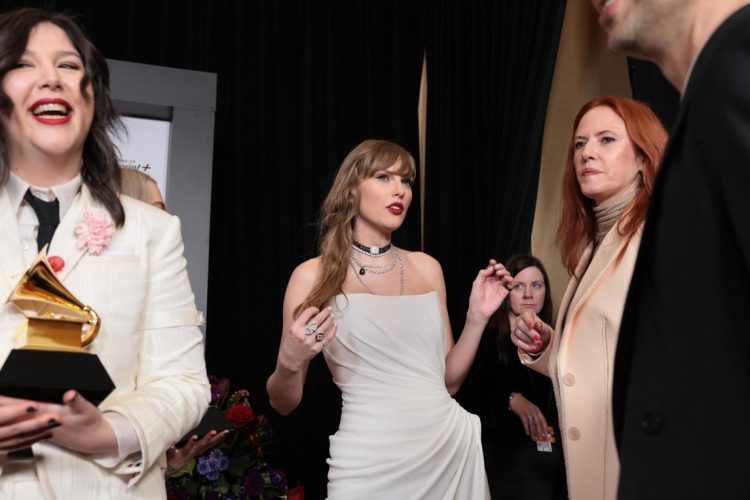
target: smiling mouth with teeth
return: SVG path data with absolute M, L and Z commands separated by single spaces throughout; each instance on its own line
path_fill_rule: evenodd
M 63 104 L 59 103 L 46 103 L 35 107 L 32 111 L 33 115 L 39 117 L 59 118 L 67 116 L 71 110 Z

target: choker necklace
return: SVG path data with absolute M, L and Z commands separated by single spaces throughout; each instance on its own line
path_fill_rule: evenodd
M 373 257 L 380 257 L 385 255 L 391 251 L 393 247 L 391 243 L 389 243 L 383 247 L 371 246 L 367 246 L 360 243 L 356 241 L 352 241 L 352 248 L 366 255 Z

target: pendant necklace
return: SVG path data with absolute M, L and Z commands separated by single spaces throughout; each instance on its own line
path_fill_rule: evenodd
M 381 265 L 364 264 L 359 258 L 355 251 L 351 251 L 351 261 L 358 269 L 358 271 L 354 270 L 361 276 L 363 276 L 368 272 L 372 274 L 384 274 L 390 271 L 396 265 L 397 253 L 394 251 L 390 252 L 392 257 L 391 261 L 387 264 Z
M 392 270 L 397 263 L 399 267 L 399 295 L 403 295 L 404 289 L 404 272 L 403 263 L 397 250 L 389 244 L 385 251 L 392 254 L 392 259 L 390 263 L 383 266 L 375 266 L 364 264 L 361 262 L 354 251 L 350 252 L 351 257 L 350 264 L 354 272 L 356 278 L 369 293 L 376 295 L 364 282 L 362 278 L 366 273 L 383 275 Z

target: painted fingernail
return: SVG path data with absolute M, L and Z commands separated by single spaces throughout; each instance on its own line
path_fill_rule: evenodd
M 35 407 L 31 406 L 30 406 L 26 408 L 26 412 L 29 413 L 34 413 L 38 410 Z
M 52 428 L 58 427 L 62 424 L 56 420 L 54 419 L 49 419 L 48 422 L 48 426 Z

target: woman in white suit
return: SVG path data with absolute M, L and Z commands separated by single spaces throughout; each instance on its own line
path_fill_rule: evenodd
M 101 333 L 87 349 L 98 355 L 117 388 L 97 408 L 71 389 L 58 405 L 0 397 L 0 498 L 165 498 L 164 478 L 156 462 L 163 460 L 165 450 L 198 423 L 210 399 L 204 361 L 200 313 L 196 310 L 186 271 L 179 220 L 164 211 L 118 194 L 120 179 L 114 146 L 107 135 L 120 124 L 109 93 L 108 71 L 104 59 L 70 17 L 38 9 L 17 9 L 0 15 L 0 235 L 0 295 L 6 298 L 39 251 L 49 242 L 48 254 L 59 279 L 75 296 L 101 316 Z M 25 317 L 14 305 L 5 303 L 0 310 L 0 365 L 14 346 L 13 333 Z M 22 459 L 3 453 L 31 446 L 34 458 Z M 40 202 L 53 207 L 53 222 L 38 207 Z
M 525 313 L 516 323 L 512 336 L 523 363 L 551 377 L 557 402 L 567 474 L 569 495 L 572 500 L 616 500 L 619 469 L 610 408 L 614 353 L 625 300 L 637 253 L 648 201 L 667 138 L 666 132 L 656 116 L 645 104 L 629 99 L 605 96 L 594 99 L 583 106 L 576 117 L 563 180 L 563 212 L 557 238 L 563 261 L 572 276 L 563 299 L 554 331 L 531 312 Z

